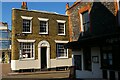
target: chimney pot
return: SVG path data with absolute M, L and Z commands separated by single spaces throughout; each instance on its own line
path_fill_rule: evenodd
M 26 2 L 22 2 L 21 10 L 22 9 L 27 9 L 25 10 L 29 9 L 27 7 L 27 3 Z
M 67 3 L 66 6 L 66 11 L 69 7 L 69 3 Z

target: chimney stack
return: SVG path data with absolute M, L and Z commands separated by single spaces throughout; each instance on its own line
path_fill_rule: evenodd
M 66 15 L 68 15 L 69 3 L 67 3 L 66 6 Z
M 22 9 L 28 10 L 26 9 L 28 9 L 27 6 L 27 2 L 22 2 L 21 10 Z
M 69 7 L 69 3 L 67 3 L 66 6 L 66 11 Z

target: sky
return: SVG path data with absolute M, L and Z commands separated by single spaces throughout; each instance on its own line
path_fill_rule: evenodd
M 61 14 L 65 14 L 66 7 L 65 9 L 66 5 L 67 2 L 27 2 L 28 10 L 40 10 L 45 11 L 56 12 Z M 21 6 L 22 2 L 2 2 L 2 6 L 1 10 L 2 8 L 1 12 L 2 10 L 2 16 L 0 12 L 0 14 L 2 17 L 2 22 L 4 22 L 8 23 L 8 28 L 11 30 L 12 23 L 11 25 L 12 21 L 11 22 L 12 16 L 12 14 L 11 16 L 12 12 L 12 8 L 21 8 Z M 74 4 L 72 3 L 74 2 L 69 2 L 70 5 Z M 0 2 L 0 6 L 1 8 L 1 3 Z

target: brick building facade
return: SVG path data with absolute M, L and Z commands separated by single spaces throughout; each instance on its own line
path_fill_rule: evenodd
M 80 1 L 82 2 L 75 2 L 70 8 L 68 4 L 66 6 L 67 9 L 66 12 L 69 17 L 69 31 L 72 31 L 68 34 L 70 34 L 70 41 L 66 46 L 67 48 L 71 48 L 72 49 L 73 59 L 73 63 L 71 63 L 75 66 L 76 72 L 76 78 L 101 78 L 114 80 L 120 78 L 120 74 L 119 70 L 120 64 L 118 61 L 120 60 L 118 56 L 120 56 L 119 54 L 119 50 L 120 46 L 119 47 L 120 41 L 120 32 L 119 34 L 120 29 L 118 23 L 118 2 L 84 2 Z
M 65 67 L 63 68 L 68 67 L 72 65 L 71 51 L 67 49 L 64 48 L 64 43 L 65 45 L 68 41 L 69 43 L 68 22 L 68 16 L 60 14 L 53 12 L 42 11 L 34 10 L 29 10 L 27 9 L 27 5 L 24 1 L 22 4 L 22 9 L 12 9 L 12 55 L 11 66 L 12 70 L 31 69 L 47 69 Z

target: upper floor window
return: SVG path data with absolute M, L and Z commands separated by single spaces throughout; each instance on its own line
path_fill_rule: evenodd
M 40 31 L 39 29 L 39 34 L 48 34 L 48 19 L 44 18 L 38 18 L 40 21 L 40 29 L 39 27 Z
M 31 22 L 32 17 L 21 16 L 23 20 L 22 27 L 22 32 L 25 33 L 31 33 L 32 31 L 32 20 Z
M 90 24 L 89 15 L 88 11 L 84 12 L 82 14 L 82 20 L 83 30 L 84 32 L 88 31 L 89 27 L 90 29 Z
M 55 41 L 56 43 L 56 52 L 57 58 L 68 58 L 68 49 L 64 48 L 65 43 L 69 41 Z
M 66 21 L 61 20 L 57 20 L 58 24 L 58 35 L 65 35 L 65 23 Z

